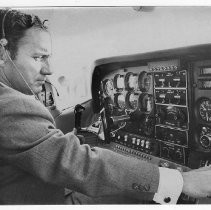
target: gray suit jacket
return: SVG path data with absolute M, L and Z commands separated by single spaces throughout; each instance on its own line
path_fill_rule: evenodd
M 99 148 L 91 148 L 87 145 L 80 145 L 78 138 L 71 133 L 64 135 L 60 130 L 56 129 L 54 120 L 49 112 L 40 102 L 5 85 L 0 82 L 0 202 L 7 204 L 58 204 L 64 202 L 64 187 L 91 196 L 129 196 L 140 199 L 152 199 L 153 195 L 157 191 L 159 179 L 159 172 L 158 167 L 143 161 L 134 159 L 120 155 L 108 150 Z

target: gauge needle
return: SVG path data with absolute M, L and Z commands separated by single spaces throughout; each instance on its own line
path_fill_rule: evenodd
M 201 105 L 201 108 L 202 106 L 203 110 L 205 110 L 207 109 L 203 106 L 205 105 Z

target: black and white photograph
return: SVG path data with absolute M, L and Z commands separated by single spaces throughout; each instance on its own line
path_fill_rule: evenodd
M 207 5 L 190 6 L 142 5 L 130 5 L 48 6 L 0 6 L 0 206 L 33 205 L 141 205 L 190 205 L 211 204 L 211 6 Z

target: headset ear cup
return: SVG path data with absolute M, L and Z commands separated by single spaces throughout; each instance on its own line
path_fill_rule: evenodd
M 2 38 L 0 41 L 0 45 L 4 47 L 8 44 L 8 42 L 6 38 Z

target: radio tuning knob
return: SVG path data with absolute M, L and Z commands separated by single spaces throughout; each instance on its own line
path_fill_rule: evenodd
M 113 139 L 116 135 L 114 134 L 116 133 L 111 132 L 110 135 Z

